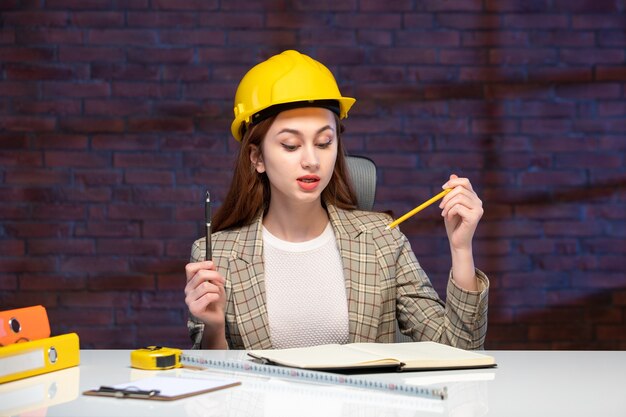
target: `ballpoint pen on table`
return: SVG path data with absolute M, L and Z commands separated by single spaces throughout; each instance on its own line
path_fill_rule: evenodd
M 206 227 L 205 248 L 205 260 L 212 260 L 211 234 L 211 205 L 210 194 L 207 190 L 205 201 L 205 223 Z
M 120 398 L 128 397 L 132 397 L 151 398 L 160 393 L 160 390 L 141 390 L 137 388 L 132 387 L 122 388 L 118 388 L 107 386 L 101 386 L 96 392 L 103 394 L 110 394 L 113 396 Z
M 402 216 L 391 223 L 386 227 L 386 230 L 392 229 L 402 222 L 416 214 L 420 211 L 442 198 L 448 193 L 452 191 L 452 187 L 441 192 L 425 202 L 416 207 L 412 210 Z

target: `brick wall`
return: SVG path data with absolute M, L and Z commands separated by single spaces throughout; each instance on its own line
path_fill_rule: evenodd
M 48 308 L 54 334 L 77 330 L 83 347 L 135 347 L 147 344 L 186 346 L 183 268 L 193 240 L 202 235 L 202 197 L 207 186 L 219 201 L 225 194 L 236 144 L 229 136 L 233 92 L 239 79 L 250 66 L 279 51 L 293 47 L 324 61 L 336 74 L 344 94 L 359 99 L 347 122 L 349 152 L 369 156 L 379 165 L 378 209 L 392 209 L 398 216 L 436 192 L 451 172 L 471 178 L 487 210 L 475 238 L 477 265 L 491 277 L 490 322 L 487 349 L 520 348 L 626 349 L 626 169 L 626 41 L 624 3 L 616 0 L 391 0 L 290 1 L 286 0 L 2 0 L 0 12 L 0 304 L 3 309 L 41 303 Z M 401 225 L 436 287 L 443 294 L 449 259 L 445 232 L 435 207 Z

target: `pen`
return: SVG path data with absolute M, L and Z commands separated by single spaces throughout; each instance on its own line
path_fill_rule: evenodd
M 205 221 L 206 227 L 205 250 L 205 260 L 212 260 L 211 234 L 211 205 L 210 194 L 208 189 L 206 193 L 205 204 Z
M 121 388 L 117 388 L 108 386 L 101 386 L 96 392 L 108 394 L 112 394 L 114 396 L 120 398 L 129 397 L 144 397 L 149 398 L 159 394 L 161 390 L 140 390 L 134 387 Z
M 405 214 L 388 225 L 385 230 L 388 230 L 393 228 L 407 219 L 418 213 L 420 211 L 442 198 L 452 190 L 452 187 L 441 192 L 425 202 L 416 207 L 412 210 Z

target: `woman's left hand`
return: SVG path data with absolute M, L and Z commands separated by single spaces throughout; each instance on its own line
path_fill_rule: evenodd
M 470 182 L 467 178 L 460 178 L 456 175 L 452 174 L 447 183 L 443 185 L 443 189 L 451 188 L 452 191 L 445 195 L 439 206 L 442 210 L 442 214 L 451 249 L 456 250 L 471 250 L 473 236 L 479 221 L 483 214 L 482 202 L 474 191 Z

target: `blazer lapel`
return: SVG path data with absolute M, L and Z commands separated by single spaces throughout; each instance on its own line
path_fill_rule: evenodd
M 239 331 L 246 349 L 272 349 L 271 343 L 266 304 L 266 294 L 264 280 L 264 273 L 262 249 L 262 216 L 257 221 L 248 226 L 242 228 L 237 242 L 238 246 L 235 257 L 231 259 L 229 267 L 232 286 L 232 294 Z
M 329 203 L 327 207 L 332 226 L 338 243 L 343 265 L 348 303 L 350 342 L 371 342 L 376 341 L 382 301 L 380 293 L 379 268 L 376 256 L 376 251 L 371 234 L 364 225 L 350 220 L 347 216 L 354 216 L 351 212 L 337 209 Z

